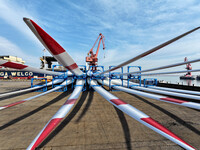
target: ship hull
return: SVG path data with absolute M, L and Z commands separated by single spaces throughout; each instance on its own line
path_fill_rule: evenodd
M 0 70 L 0 79 L 29 79 L 35 77 L 40 77 L 38 78 L 43 77 L 46 75 L 37 73 L 27 71 L 23 71 L 9 70 Z
M 180 79 L 189 80 L 195 80 L 195 77 L 191 76 L 180 76 Z

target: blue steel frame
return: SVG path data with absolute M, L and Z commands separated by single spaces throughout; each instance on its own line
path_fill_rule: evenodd
M 52 80 L 52 88 L 59 86 L 63 86 L 63 88 L 61 88 L 55 91 L 56 92 L 63 92 L 67 91 L 67 83 L 66 81 L 66 85 L 62 85 L 58 84 L 59 85 L 54 84 L 54 81 L 57 79 L 62 79 L 67 80 L 68 76 L 67 75 L 68 71 L 67 69 L 65 73 L 64 71 L 62 75 L 54 76 Z M 52 70 L 53 71 L 55 70 L 53 69 L 57 66 L 63 66 L 61 65 L 53 65 Z
M 82 71 L 83 73 L 84 74 L 79 76 L 73 75 L 73 80 L 78 79 L 80 79 L 85 80 L 85 84 L 83 85 L 77 85 L 73 82 L 72 83 L 72 88 L 75 88 L 77 86 L 83 86 L 83 87 L 82 91 L 86 91 L 87 87 L 86 89 L 87 78 L 87 74 L 86 76 L 87 70 L 86 69 L 86 65 L 79 65 L 77 66 L 82 67 L 85 69 Z M 73 85 L 74 83 L 75 85 Z M 85 72 L 84 73 L 84 71 L 85 71 Z
M 92 90 L 96 91 L 91 87 L 96 86 L 103 86 L 104 85 L 103 82 L 105 78 L 104 75 L 96 75 L 98 76 L 92 75 L 89 82 L 90 84 L 92 79 L 93 81 L 94 79 L 97 80 L 102 80 L 102 85 L 93 85 L 89 84 L 89 89 Z M 99 68 L 103 71 L 101 72 L 104 72 L 104 66 L 96 66 L 94 67 Z M 95 66 L 90 66 L 88 71 L 92 69 L 92 67 L 93 67 Z
M 67 83 L 66 81 L 66 85 L 62 85 L 58 84 L 59 85 L 54 84 L 54 81 L 58 78 L 53 78 L 52 83 L 52 88 L 59 86 L 63 86 L 63 88 L 61 88 L 55 91 L 56 92 L 63 92 L 67 91 Z M 65 82 L 64 80 L 63 82 Z
M 109 72 L 109 90 L 114 91 L 120 91 L 118 90 L 114 90 L 113 87 L 116 86 L 123 86 L 123 75 L 119 75 L 117 74 L 122 74 L 123 72 L 123 67 L 121 67 L 121 72 Z M 113 80 L 114 79 L 121 79 L 122 83 L 122 85 L 111 85 L 111 80 Z M 109 69 L 111 69 L 117 66 L 109 66 Z
M 45 86 L 42 88 L 34 91 L 37 92 L 43 92 L 47 91 L 47 82 L 47 78 L 31 78 L 31 88 L 36 87 L 40 87 L 44 85 L 34 85 L 33 82 L 35 80 L 45 80 L 45 82 L 46 86 Z
M 133 75 L 129 74 L 127 76 L 128 84 L 128 88 L 131 88 L 133 86 L 141 86 L 141 73 L 138 73 L 138 75 Z M 139 84 L 137 85 L 129 85 L 130 80 L 133 80 L 131 79 L 135 79 L 139 81 Z M 129 73 L 131 68 L 138 68 L 140 72 L 141 70 L 141 66 L 128 66 L 127 68 L 127 72 Z

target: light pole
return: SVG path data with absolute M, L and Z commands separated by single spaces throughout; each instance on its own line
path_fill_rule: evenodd
M 44 68 L 42 69 L 46 69 L 45 64 L 46 64 L 46 60 L 45 55 L 46 49 L 43 50 L 44 62 Z

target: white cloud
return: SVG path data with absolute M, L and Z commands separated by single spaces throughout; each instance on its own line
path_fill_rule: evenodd
M 121 17 L 119 18 L 123 17 L 127 18 L 134 14 L 134 11 L 135 13 L 137 9 L 138 10 L 137 2 L 134 0 L 128 0 L 124 1 L 118 0 L 100 0 L 96 2 L 101 6 L 103 10 L 102 13 L 103 18 L 104 17 L 109 17 L 108 16 L 113 19 L 117 18 Z M 107 16 L 106 15 L 107 13 Z
M 7 55 L 16 56 L 21 58 L 26 61 L 26 65 L 27 63 L 28 65 L 37 67 L 39 66 L 39 59 L 38 57 L 34 57 L 24 53 L 23 51 L 25 50 L 20 49 L 18 46 L 7 39 L 3 37 L 0 36 L 0 49 L 1 55 Z M 37 59 L 38 61 L 36 61 Z
M 18 30 L 22 33 L 32 41 L 36 43 L 35 44 L 41 48 L 41 46 L 38 41 L 34 35 L 23 21 L 23 17 L 31 18 L 35 20 L 37 20 L 38 19 L 28 12 L 28 11 L 25 7 L 17 5 L 17 4 L 10 1 L 2 0 L 0 2 L 0 18 L 1 18 L 5 21 L 10 25 L 17 29 Z

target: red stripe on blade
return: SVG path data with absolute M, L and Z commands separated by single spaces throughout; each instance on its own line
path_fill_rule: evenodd
M 119 99 L 114 99 L 110 100 L 111 102 L 117 105 L 120 105 L 127 104 L 127 103 Z
M 34 22 L 35 21 L 30 20 L 32 24 L 35 28 L 42 39 L 46 45 L 52 53 L 53 55 L 57 55 L 62 53 L 66 51 L 54 40 L 54 39 L 39 26 Z
M 69 104 L 74 104 L 75 103 L 77 99 L 69 99 L 71 100 L 67 100 L 64 104 L 64 105 Z
M 60 123 L 63 118 L 54 118 L 56 119 L 52 119 L 43 131 L 35 143 L 31 149 L 31 150 L 35 150 L 36 147 L 40 145 L 43 141 L 51 132 L 51 130 L 52 132 L 54 128 Z
M 1 65 L 2 66 L 16 69 L 23 69 L 29 66 L 24 65 L 11 62 L 7 62 Z
M 188 101 L 181 100 L 177 99 L 169 98 L 165 97 L 167 98 L 159 98 L 162 100 L 168 101 L 181 104 L 181 103 L 188 102 Z
M 69 69 L 67 70 L 72 70 L 78 68 L 77 64 L 75 63 L 69 66 L 65 66 L 65 68 Z
M 8 108 L 9 107 L 16 106 L 14 105 L 20 104 L 26 101 L 17 101 L 19 102 L 12 103 L 8 105 L 2 106 Z
M 192 148 L 193 148 L 193 147 L 181 139 L 176 135 L 160 124 L 151 118 L 149 117 L 147 118 L 142 118 L 140 119 L 147 123 L 156 128 L 169 135 L 176 139 L 189 146 Z

